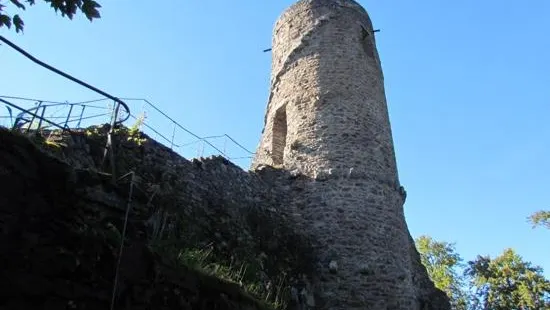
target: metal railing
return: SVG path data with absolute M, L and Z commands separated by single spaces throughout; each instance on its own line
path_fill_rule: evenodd
M 141 110 L 146 116 L 143 125 L 143 131 L 165 145 L 187 158 L 208 156 L 213 155 L 220 155 L 233 162 L 243 167 L 248 165 L 254 154 L 235 139 L 228 134 L 224 134 L 208 136 L 200 136 L 178 122 L 168 115 L 147 99 L 137 98 L 124 98 L 131 106 L 135 106 L 134 111 L 138 110 L 137 106 L 141 103 Z M 130 117 L 136 120 L 141 117 L 132 114 Z
M 203 157 L 214 155 L 220 155 L 246 169 L 254 154 L 230 135 L 226 134 L 207 136 L 200 136 L 182 125 L 169 116 L 148 100 L 136 98 L 120 98 L 127 104 L 131 111 L 141 111 L 142 115 L 132 113 L 125 115 L 124 111 L 118 111 L 118 117 L 126 120 L 121 124 L 127 127 L 133 127 L 139 122 L 139 130 L 186 158 Z M 107 98 L 75 102 L 64 102 L 14 96 L 0 95 L 0 126 L 15 128 L 22 130 L 55 129 L 71 130 L 84 128 L 109 122 L 113 116 L 115 105 Z M 5 106 L 4 110 L 1 106 L 2 102 Z
M 112 117 L 113 109 L 106 106 L 101 106 L 93 104 L 103 100 L 93 100 L 81 102 L 59 102 L 11 96 L 0 96 L 0 102 L 5 104 L 5 109 L 1 112 L 7 112 L 7 116 L 0 112 L 0 125 L 14 129 L 47 129 L 51 127 L 59 129 L 69 130 L 72 128 L 81 128 L 86 126 L 92 122 L 99 122 Z M 122 115 L 121 110 L 118 115 Z
M 249 150 L 230 136 L 226 134 L 202 137 L 183 126 L 147 99 L 139 98 L 119 98 L 111 95 L 39 60 L 0 35 L 0 40 L 33 62 L 84 87 L 93 92 L 102 96 L 102 98 L 78 102 L 64 102 L 5 95 L 0 95 L 0 102 L 6 106 L 3 110 L 0 106 L 0 125 L 26 130 L 52 128 L 67 130 L 101 124 L 110 123 L 110 130 L 104 156 L 104 163 L 110 153 L 114 154 L 114 147 L 111 136 L 116 125 L 122 125 L 130 127 L 139 122 L 140 130 L 148 135 L 186 158 L 201 157 L 213 155 L 220 155 L 245 169 L 247 168 L 254 153 Z M 142 114 L 137 116 L 131 112 L 140 110 Z M 137 108 L 140 103 L 142 108 Z M 113 157 L 110 162 L 115 162 Z M 115 172 L 113 167 L 113 177 Z

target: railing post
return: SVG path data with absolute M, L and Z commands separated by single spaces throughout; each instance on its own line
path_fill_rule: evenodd
M 176 124 L 174 123 L 173 133 L 172 136 L 171 141 L 171 145 L 170 149 L 173 150 L 174 140 L 176 128 Z
M 202 157 L 202 156 L 204 149 L 204 140 L 201 139 L 197 149 L 197 157 Z
M 83 104 L 82 108 L 79 118 L 77 125 L 77 128 L 80 128 L 81 122 L 83 117 L 84 111 L 86 106 L 84 105 Z
M 102 162 L 102 166 L 103 168 L 108 154 L 110 159 L 111 169 L 112 180 L 113 184 L 116 183 L 116 178 L 115 149 L 113 136 L 115 128 L 114 128 L 117 122 L 118 114 L 120 106 L 120 102 L 114 101 L 115 108 L 112 115 L 110 127 L 108 132 L 106 145 L 104 149 L 103 161 Z
M 42 121 L 44 118 L 46 107 L 47 106 L 43 106 L 42 109 L 42 113 L 41 113 L 39 121 L 37 130 L 39 131 L 41 129 Z
M 5 106 L 8 111 L 10 119 L 10 124 L 11 124 L 15 123 L 13 121 L 13 117 L 11 108 L 9 106 L 5 105 Z
M 37 114 L 33 113 L 32 117 L 26 129 L 25 133 L 28 133 L 29 130 L 36 117 L 36 115 Z M 38 114 L 38 109 L 41 107 L 42 103 L 42 101 L 39 101 L 37 107 L 36 106 L 36 111 Z
M 65 128 L 67 128 L 68 124 L 72 111 L 74 104 L 70 104 L 70 108 L 65 122 L 64 127 Z
M 224 136 L 224 140 L 223 153 L 226 154 L 227 154 L 226 150 L 227 146 L 227 136 Z

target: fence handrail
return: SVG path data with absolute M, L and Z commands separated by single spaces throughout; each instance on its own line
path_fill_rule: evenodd
M 255 153 L 249 150 L 237 141 L 231 136 L 225 133 L 220 135 L 202 137 L 195 134 L 164 113 L 149 100 L 144 98 L 125 97 L 121 97 L 118 99 L 129 101 L 142 101 L 160 113 L 167 118 L 173 123 L 177 126 L 197 139 L 194 143 L 201 141 L 207 143 L 220 153 L 226 155 L 222 151 L 215 147 L 206 140 L 212 138 L 220 138 L 224 137 L 228 139 L 232 142 L 238 147 L 250 155 L 254 155 Z M 8 98 L 28 101 L 32 101 L 56 104 L 75 104 L 73 105 L 85 104 L 104 101 L 110 98 L 105 98 L 95 99 L 78 102 L 68 102 L 52 101 L 48 100 L 15 96 L 0 95 L 0 98 Z M 151 127 L 143 124 L 151 130 L 169 143 L 173 143 L 170 139 L 166 137 L 161 134 L 155 129 Z M 130 114 L 130 117 L 137 118 L 136 116 Z M 180 145 L 175 145 L 173 146 L 180 147 Z
M 144 98 L 121 98 L 128 101 L 132 100 L 144 102 L 160 113 L 172 122 L 181 129 L 193 136 L 198 140 L 204 141 L 206 143 L 222 154 L 227 157 L 224 153 L 213 145 L 205 139 L 209 137 L 201 137 L 193 133 L 189 130 L 185 128 L 176 121 L 169 116 L 163 112 L 152 103 L 148 100 Z M 222 136 L 226 137 L 232 141 L 233 143 L 246 152 L 250 154 L 255 154 L 247 149 L 230 136 L 224 133 Z
M 66 102 L 57 101 L 53 101 L 41 99 L 30 98 L 17 96 L 1 95 L 0 94 L 0 98 L 11 99 L 21 100 L 26 101 L 31 101 L 47 103 L 56 104 L 61 104 L 59 105 L 66 104 L 70 104 L 79 105 L 92 103 L 104 101 L 105 101 L 111 98 L 102 98 L 83 101 L 77 102 L 70 102 L 64 101 Z
M 7 96 L 0 95 L 0 98 L 9 99 L 15 99 L 33 101 L 37 103 L 46 103 L 39 106 L 31 107 L 33 108 L 28 108 L 29 111 L 36 110 L 41 109 L 39 108 L 47 107 L 49 108 L 59 106 L 69 106 L 71 105 L 76 106 L 89 107 L 103 109 L 108 109 L 110 108 L 91 105 L 86 104 L 89 103 L 97 102 L 97 100 L 93 100 L 81 102 L 58 102 L 36 99 L 28 99 L 19 97 Z M 107 100 L 108 98 L 104 99 Z
M 56 123 L 51 121 L 46 118 L 32 112 L 31 111 L 18 106 L 4 99 L 0 98 L 0 102 L 1 102 L 12 107 L 30 115 L 41 120 L 50 124 L 60 129 L 64 130 L 68 130 L 68 128 L 66 128 Z
M 117 103 L 123 107 L 127 114 L 125 118 L 120 120 L 120 119 L 115 121 L 116 125 L 122 123 L 128 119 L 130 114 L 130 110 L 127 104 L 118 98 L 111 95 L 95 87 L 72 76 L 43 62 L 33 56 L 32 55 L 13 43 L 0 35 L 0 40 L 27 58 L 39 65 L 66 78 L 99 94 L 112 100 Z
M 51 121 L 43 116 L 46 106 L 52 106 L 65 104 L 71 106 L 71 112 L 73 106 L 77 106 L 82 105 L 83 107 L 80 117 L 81 121 L 85 104 L 94 102 L 98 102 L 110 99 L 114 102 L 113 109 L 114 113 L 111 120 L 111 127 L 109 135 L 116 126 L 122 124 L 130 118 L 135 116 L 131 114 L 129 106 L 122 100 L 137 100 L 142 101 L 173 123 L 174 127 L 171 141 L 152 127 L 144 123 L 144 125 L 171 144 L 171 149 L 174 145 L 174 136 L 176 128 L 179 128 L 199 141 L 207 145 L 229 160 L 229 156 L 225 152 L 225 146 L 223 151 L 209 141 L 205 137 L 201 137 L 183 126 L 161 110 L 148 100 L 143 98 L 120 98 L 116 97 L 66 73 L 38 59 L 12 42 L 0 35 L 0 41 L 6 44 L 30 60 L 39 65 L 98 94 L 102 95 L 104 98 L 72 103 L 68 102 L 64 102 L 41 100 L 11 96 L 0 96 L 0 101 L 25 113 L 35 118 L 43 121 L 56 127 L 64 130 L 68 130 L 69 115 L 67 118 L 64 126 Z M 24 109 L 6 100 L 6 99 L 27 100 L 37 101 L 43 110 L 41 115 L 30 112 L 34 110 L 38 111 L 39 107 L 31 109 Z M 255 153 L 250 151 L 226 133 L 221 136 L 227 138 L 239 148 L 249 154 L 254 155 Z M 119 111 L 121 106 L 126 115 L 119 117 Z M 111 144 L 108 140 L 106 150 L 111 148 Z M 45 105 L 41 104 L 48 103 Z
M 175 125 L 189 134 L 196 138 L 196 139 L 204 141 L 206 143 L 225 157 L 228 157 L 225 153 L 215 146 L 208 141 L 202 138 L 184 127 L 177 122 L 158 108 L 149 101 L 147 99 L 139 98 L 125 98 L 125 100 L 141 100 L 145 102 L 158 112 L 164 116 L 168 119 Z

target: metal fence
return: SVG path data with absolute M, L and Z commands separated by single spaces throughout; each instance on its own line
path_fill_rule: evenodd
M 82 128 L 87 127 L 93 124 L 104 122 L 112 117 L 113 113 L 113 107 L 99 104 L 105 99 L 80 102 L 60 102 L 12 96 L 0 95 L 0 102 L 4 104 L 5 109 L 0 110 L 0 126 L 23 129 L 46 129 L 55 128 L 59 129 Z M 119 115 L 124 118 L 128 118 L 126 111 L 119 111 Z
M 170 117 L 148 100 L 135 98 L 121 98 L 129 108 L 130 113 L 123 109 L 119 109 L 116 121 L 128 127 L 133 127 L 138 121 L 140 130 L 152 138 L 170 148 L 186 158 L 203 157 L 214 155 L 221 155 L 243 168 L 247 168 L 254 153 L 250 151 L 231 136 L 225 134 L 202 137 L 194 133 Z M 117 105 L 107 98 L 76 102 L 61 102 L 15 96 L 0 95 L 0 124 L 4 127 L 35 130 L 40 129 L 69 129 L 82 128 L 111 122 Z M 135 114 L 131 111 L 140 111 Z
M 59 70 L 37 59 L 0 35 L 0 40 L 30 60 L 41 66 L 78 84 L 100 96 L 98 99 L 78 102 L 55 101 L 0 94 L 0 125 L 7 127 L 25 130 L 50 129 L 54 128 L 66 130 L 108 123 L 113 126 L 120 124 L 130 127 L 139 122 L 141 131 L 157 141 L 172 149 L 186 158 L 203 157 L 213 155 L 221 155 L 245 169 L 249 166 L 253 153 L 229 135 L 225 134 L 203 137 L 196 134 L 176 121 L 147 99 L 137 98 L 119 98 L 111 95 L 93 86 Z M 110 148 L 111 141 L 110 136 L 106 150 Z

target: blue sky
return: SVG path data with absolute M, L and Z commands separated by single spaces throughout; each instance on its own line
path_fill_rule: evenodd
M 428 0 L 414 3 L 410 1 L 359 1 L 369 12 L 376 28 L 382 29 L 377 35 L 377 45 L 381 56 L 401 182 L 409 192 L 405 209 L 409 230 L 415 237 L 425 233 L 439 240 L 454 241 L 465 259 L 472 259 L 478 254 L 498 255 L 505 247 L 514 247 L 524 258 L 544 267 L 546 276 L 550 276 L 550 230 L 532 229 L 525 219 L 530 213 L 543 208 L 550 209 L 550 39 L 550 2 L 546 0 L 516 1 L 445 1 Z M 112 1 L 102 0 L 102 19 L 91 23 L 79 15 L 72 21 L 60 18 L 42 2 L 23 13 L 27 28 L 23 36 L 1 28 L 0 33 L 41 59 L 119 97 L 147 98 L 181 124 L 201 136 L 228 134 L 253 151 L 259 140 L 268 93 L 271 57 L 261 51 L 270 47 L 272 27 L 276 17 L 294 1 L 158 1 L 159 7 L 151 1 L 122 0 Z M 74 101 L 94 99 L 99 97 L 36 66 L 5 46 L 0 46 L 0 95 L 12 95 L 60 101 Z M 170 125 L 138 102 L 132 102 L 135 114 L 143 109 L 151 116 L 150 123 L 169 135 L 172 131 Z M 176 134 L 183 141 L 183 131 Z

